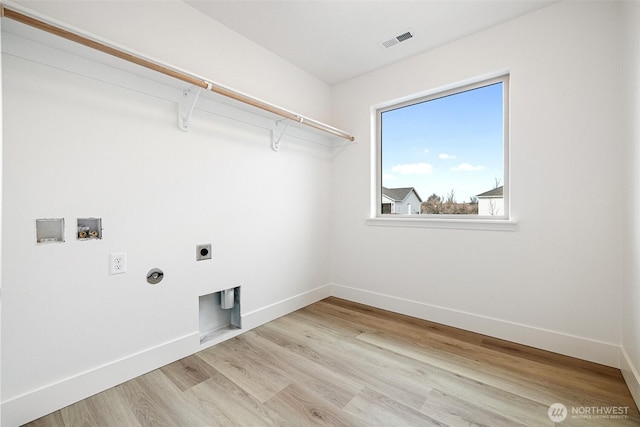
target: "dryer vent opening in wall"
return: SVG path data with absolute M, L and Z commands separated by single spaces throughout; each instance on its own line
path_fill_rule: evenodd
M 241 329 L 240 300 L 240 292 L 241 286 L 227 289 L 209 294 L 203 295 L 199 297 L 199 319 L 200 341 L 201 345 L 220 340 L 224 336 L 237 329 Z
M 407 31 L 381 43 L 382 47 L 388 48 L 414 37 L 414 35 L 411 31 Z

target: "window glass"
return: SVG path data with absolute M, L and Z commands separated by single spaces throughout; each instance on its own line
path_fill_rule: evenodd
M 378 215 L 457 215 L 507 218 L 508 179 L 506 166 L 508 109 L 508 77 L 504 76 L 499 78 L 468 85 L 378 110 L 378 122 L 380 156 Z

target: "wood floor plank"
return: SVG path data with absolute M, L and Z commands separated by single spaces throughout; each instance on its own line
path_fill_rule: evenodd
M 486 408 L 434 389 L 427 399 L 421 411 L 433 418 L 438 420 L 447 425 L 472 425 L 480 427 L 526 427 L 528 425 L 506 417 L 500 411 L 490 410 Z M 541 417 L 538 421 L 543 421 L 533 425 L 552 425 L 550 419 Z
M 133 413 L 129 408 L 123 395 L 118 390 L 118 388 L 112 388 L 102 393 L 97 394 L 78 403 L 86 402 L 87 406 L 85 410 L 94 415 L 97 422 L 96 426 L 106 426 L 141 427 Z M 74 422 L 66 422 L 67 425 L 78 425 Z
M 30 427 L 65 427 L 64 419 L 63 419 L 61 410 L 57 411 L 39 418 L 27 424 Z
M 435 391 L 449 395 L 469 404 L 484 408 L 490 411 L 501 414 L 516 424 L 523 424 L 529 426 L 545 425 L 549 420 L 547 413 L 548 405 L 531 400 L 514 393 L 474 380 L 460 374 L 453 375 L 449 372 L 433 367 L 428 378 Z
M 336 372 L 361 384 L 367 384 L 372 388 L 382 393 L 405 402 L 409 406 L 417 410 L 421 407 L 426 396 L 432 389 L 420 379 L 421 372 L 415 366 L 400 363 L 371 346 L 364 346 L 360 347 L 347 340 L 337 342 L 318 331 L 306 330 L 304 334 L 295 333 L 295 320 L 281 318 L 259 331 L 273 340 L 292 343 L 288 348 L 292 351 L 317 362 Z
M 424 361 L 425 380 L 434 389 L 442 391 L 479 406 L 487 406 L 502 411 L 512 419 L 517 422 L 523 419 L 529 420 L 533 426 L 541 419 L 544 421 L 549 403 L 540 403 L 536 398 L 541 399 L 548 396 L 546 388 L 521 390 L 522 379 L 516 378 L 491 371 L 484 371 L 475 367 L 476 362 L 464 360 L 460 361 L 452 357 L 440 359 L 426 352 L 416 351 L 415 346 L 407 346 L 405 342 L 396 343 L 392 338 L 380 339 L 376 334 L 374 342 L 364 333 L 361 339 L 366 340 L 408 357 Z
M 179 426 L 171 417 L 162 403 L 151 389 L 145 383 L 143 375 L 118 386 L 126 399 L 130 409 L 142 427 L 147 427 L 164 426 L 168 427 Z
M 554 425 L 547 413 L 550 403 L 563 403 L 568 409 L 568 418 L 559 425 L 571 427 L 640 427 L 640 414 L 619 370 L 355 303 L 331 297 L 216 345 L 34 421 L 29 426 L 54 427 L 96 426 L 105 427 L 179 426 L 183 427 L 238 426 L 304 426 L 308 425 L 389 426 L 548 426 Z M 571 411 L 589 408 L 627 407 L 626 418 L 582 417 Z
M 304 336 L 297 337 L 300 341 L 307 340 L 311 346 L 316 342 L 330 343 L 331 349 L 337 354 L 347 355 L 357 360 L 359 365 L 371 367 L 381 378 L 388 380 L 390 376 L 399 376 L 405 387 L 412 384 L 416 387 L 414 391 L 418 393 L 427 393 L 431 390 L 425 386 L 422 380 L 424 364 L 413 359 L 409 359 L 390 352 L 386 349 L 378 346 L 372 346 L 358 339 L 359 335 L 351 339 L 344 338 L 336 331 L 337 325 L 332 324 L 322 327 L 301 313 L 292 313 L 292 315 L 280 320 L 289 331 L 294 330 L 296 324 L 309 325 L 302 329 Z M 274 321 L 274 326 L 280 324 Z M 327 344 L 322 347 L 327 348 Z
M 243 338 L 247 344 L 254 348 L 261 348 L 266 350 L 273 356 L 268 360 L 283 371 L 287 372 L 289 376 L 327 401 L 341 408 L 349 402 L 356 394 L 362 390 L 363 386 L 354 381 L 337 374 L 323 366 L 313 362 L 283 348 L 251 331 L 250 333 L 243 334 Z
M 267 401 L 266 405 L 273 410 L 282 414 L 287 420 L 297 420 L 289 425 L 295 426 L 305 426 L 312 425 L 327 426 L 366 427 L 366 424 L 355 417 L 328 402 L 311 392 L 305 387 L 300 384 L 291 384 Z
M 474 359 L 463 358 L 453 353 L 447 353 L 440 350 L 435 351 L 427 345 L 416 345 L 408 346 L 405 342 L 393 336 L 377 334 L 362 334 L 359 339 L 388 349 L 404 356 L 415 359 L 448 372 L 452 375 L 457 375 L 513 393 L 544 405 L 548 405 L 557 401 L 563 396 L 558 390 L 539 384 L 535 378 L 519 377 L 491 366 L 481 363 Z
M 140 384 L 156 405 L 161 411 L 162 415 L 166 414 L 176 425 L 194 427 L 205 427 L 210 426 L 210 419 L 202 413 L 192 400 L 188 399 L 181 389 L 174 384 L 174 383 L 162 370 L 158 369 L 142 376 L 138 378 Z
M 160 368 L 162 372 L 173 381 L 180 390 L 184 391 L 210 378 L 209 377 L 206 367 L 206 362 L 196 355 L 192 355 Z
M 254 354 L 242 353 L 241 339 L 237 337 L 229 341 L 202 351 L 199 355 L 203 360 L 233 381 L 255 398 L 263 403 L 292 382 L 287 374 L 262 360 Z
M 446 426 L 448 425 L 434 419 L 428 415 L 406 406 L 402 402 L 389 398 L 388 396 L 371 389 L 365 389 L 355 397 L 345 408 L 346 411 L 352 414 L 369 426 Z
M 567 372 L 557 367 L 551 367 L 535 362 L 528 361 L 490 351 L 484 351 L 467 348 L 465 344 L 443 345 L 436 341 L 425 339 L 413 339 L 409 345 L 395 334 L 379 333 L 381 334 L 362 334 L 359 339 L 377 345 L 391 349 L 405 355 L 452 372 L 457 372 L 468 377 L 514 393 L 520 393 L 527 398 L 547 405 L 562 399 L 577 405 L 600 406 L 614 398 L 624 406 L 634 403 L 623 381 L 613 386 L 609 381 L 601 382 L 598 376 L 590 378 L 572 371 Z
M 100 425 L 97 415 L 91 411 L 90 399 L 85 399 L 76 404 L 62 409 L 61 412 L 65 425 L 81 427 L 92 427 Z
M 244 390 L 219 372 L 217 375 L 212 375 L 210 379 L 193 387 L 185 392 L 185 397 L 195 404 L 199 409 L 210 421 L 210 425 L 229 426 L 284 426 L 289 425 L 286 419 L 278 413 L 271 410 Z

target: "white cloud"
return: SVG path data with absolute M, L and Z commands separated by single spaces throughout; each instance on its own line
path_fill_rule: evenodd
M 424 149 L 424 153 L 426 154 L 429 153 L 429 149 Z
M 437 156 L 441 159 L 455 159 L 456 157 L 455 155 L 451 155 L 446 153 L 442 153 Z
M 392 172 L 394 172 L 403 175 L 428 175 L 432 173 L 433 169 L 432 165 L 425 163 L 416 163 L 412 164 L 406 164 L 396 165 L 391 168 Z
M 462 171 L 479 171 L 485 169 L 485 166 L 477 165 L 479 166 L 474 166 L 468 163 L 462 163 L 457 166 L 452 167 L 451 170 L 455 172 Z
M 383 174 L 383 181 L 391 180 L 395 180 L 398 178 L 395 175 L 391 174 Z

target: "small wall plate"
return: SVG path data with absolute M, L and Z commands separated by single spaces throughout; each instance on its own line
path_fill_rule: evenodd
M 211 244 L 202 244 L 196 246 L 196 261 L 200 261 L 204 260 L 211 259 Z

